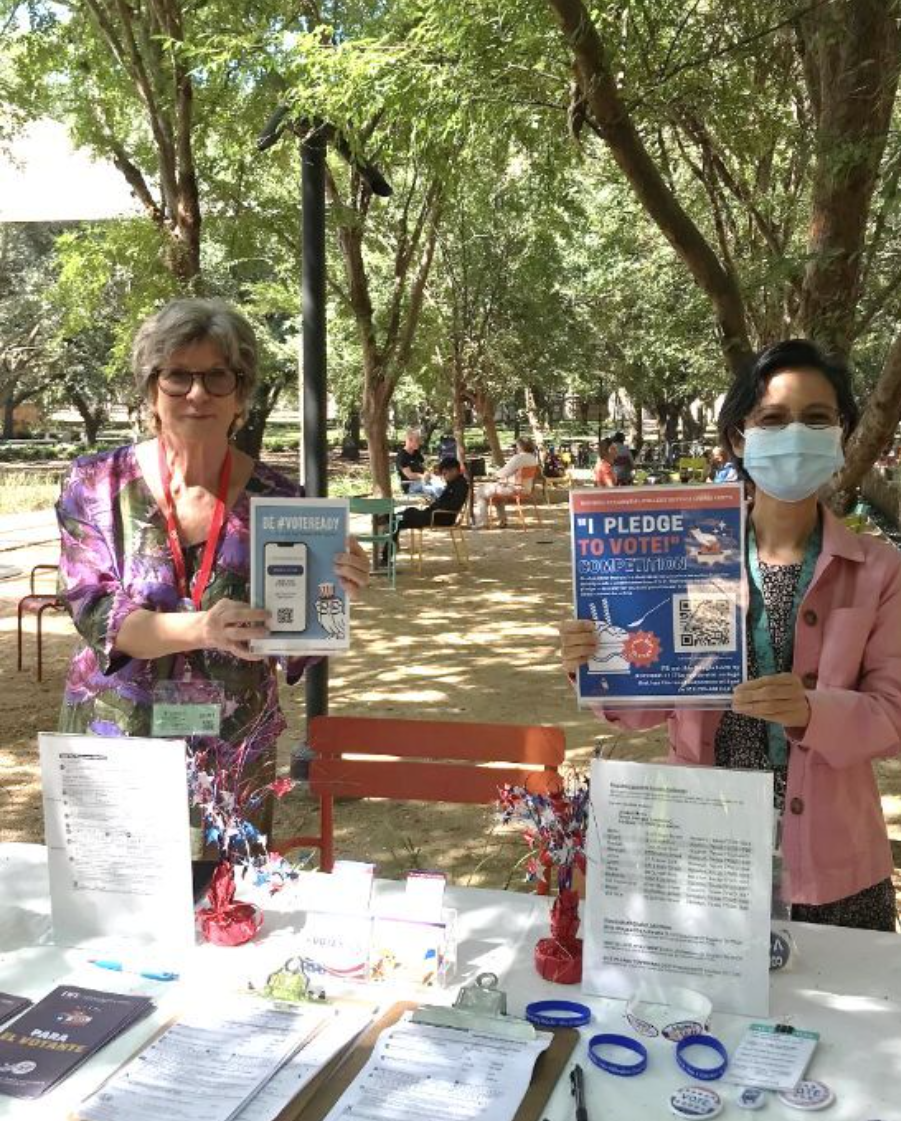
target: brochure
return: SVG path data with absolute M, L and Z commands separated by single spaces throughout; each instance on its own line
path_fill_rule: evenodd
M 578 673 L 579 705 L 603 704 L 607 708 L 630 706 L 645 708 L 728 708 L 734 688 L 746 678 L 744 543 L 745 517 L 742 484 L 673 486 L 576 491 L 571 494 L 572 545 L 575 617 L 593 621 L 598 635 L 598 652 Z
M 253 606 L 266 608 L 271 614 L 269 638 L 252 641 L 251 648 L 256 653 L 295 655 L 329 655 L 349 650 L 349 601 L 335 574 L 335 557 L 347 549 L 349 506 L 347 499 L 251 498 L 251 601 Z
M 35 1098 L 45 1093 L 113 1039 L 154 1009 L 153 1001 L 149 997 L 117 994 L 74 986 L 59 986 L 7 1028 L 0 1031 L 0 1093 L 19 1098 Z
M 31 1001 L 27 998 L 13 996 L 13 995 L 0 992 L 0 1026 L 12 1019 L 31 1005 Z

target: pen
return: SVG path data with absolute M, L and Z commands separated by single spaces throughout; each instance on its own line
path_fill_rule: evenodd
M 136 975 L 146 979 L 164 982 L 176 981 L 180 978 L 178 973 L 166 971 L 155 971 L 129 968 L 120 961 L 91 959 L 90 964 L 103 969 Z
M 576 1121 L 588 1121 L 588 1112 L 585 1104 L 584 1085 L 584 1074 L 583 1069 L 577 1062 L 570 1073 L 571 1090 L 572 1094 L 575 1099 L 575 1111 Z

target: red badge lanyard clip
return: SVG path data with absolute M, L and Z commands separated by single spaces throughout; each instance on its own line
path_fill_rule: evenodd
M 200 610 L 203 595 L 210 580 L 219 536 L 224 522 L 232 465 L 231 449 L 227 448 L 220 472 L 216 502 L 200 568 L 195 579 L 190 598 L 195 610 Z M 171 474 L 166 457 L 163 440 L 158 438 L 159 468 L 163 491 L 167 536 L 173 560 L 179 592 L 182 601 L 188 601 L 189 593 L 185 560 L 174 512 L 174 504 L 171 491 Z

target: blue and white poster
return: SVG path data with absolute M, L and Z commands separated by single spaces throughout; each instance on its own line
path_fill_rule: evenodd
M 742 484 L 580 490 L 570 494 L 575 617 L 593 621 L 599 638 L 596 655 L 578 671 L 579 705 L 602 704 L 606 707 L 664 707 L 729 708 L 733 689 L 746 678 L 744 543 L 745 524 Z
M 349 601 L 335 574 L 335 557 L 347 549 L 349 506 L 347 499 L 251 498 L 251 605 L 266 608 L 270 614 L 268 638 L 252 641 L 252 651 L 264 654 L 334 654 L 350 649 Z

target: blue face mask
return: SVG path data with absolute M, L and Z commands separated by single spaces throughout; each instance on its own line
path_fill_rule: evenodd
M 785 502 L 800 502 L 815 494 L 845 462 L 841 446 L 842 430 L 837 426 L 814 430 L 797 421 L 777 429 L 753 427 L 746 430 L 743 465 L 758 488 L 772 497 Z

